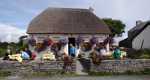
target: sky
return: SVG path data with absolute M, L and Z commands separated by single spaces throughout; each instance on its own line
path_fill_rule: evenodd
M 150 4 L 149 6 L 150 0 L 1 0 L 0 5 L 0 41 L 5 41 L 9 42 L 14 41 L 12 42 L 17 42 L 19 37 L 26 34 L 26 32 L 28 25 L 33 18 L 39 14 L 44 10 L 49 7 L 53 7 L 70 8 L 83 8 L 87 9 L 90 7 L 92 7 L 94 9 L 94 13 L 100 18 L 110 18 L 122 20 L 126 25 L 126 29 L 125 30 L 126 32 L 130 29 L 135 26 L 136 21 L 139 20 L 145 21 L 150 20 Z M 128 36 L 127 35 L 126 33 L 125 33 L 122 38 L 122 39 Z

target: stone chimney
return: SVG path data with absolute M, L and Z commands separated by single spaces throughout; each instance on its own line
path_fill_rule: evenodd
M 90 5 L 89 10 L 89 11 L 93 12 L 94 10 Z
M 137 20 L 136 23 L 136 25 L 138 25 L 142 23 L 142 21 L 141 20 Z

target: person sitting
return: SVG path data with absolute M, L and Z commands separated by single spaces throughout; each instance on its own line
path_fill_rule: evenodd
M 31 60 L 35 60 L 36 56 L 36 54 L 37 53 L 33 52 L 31 58 Z
M 9 56 L 9 60 L 17 61 L 21 63 L 23 60 L 19 51 L 17 51 L 16 54 L 11 55 L 7 55 Z
M 27 48 L 25 48 L 25 51 L 29 56 L 31 60 L 32 54 L 32 52 Z
M 29 53 L 24 52 L 26 51 L 24 50 L 22 51 L 21 52 L 21 56 L 23 60 L 29 60 L 30 58 L 31 57 L 27 54 Z

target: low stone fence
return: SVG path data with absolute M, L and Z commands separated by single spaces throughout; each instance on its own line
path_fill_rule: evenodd
M 60 71 L 61 73 L 61 71 L 76 72 L 77 66 L 75 65 L 77 65 L 75 61 L 74 61 L 72 65 L 68 65 L 66 70 L 63 69 L 64 64 L 63 61 L 36 61 L 38 62 L 30 61 L 31 62 L 25 61 L 24 63 L 20 63 L 16 61 L 6 61 L 0 60 L 0 72 L 3 71 L 8 71 L 12 73 L 13 74 L 28 73 L 30 74 L 32 72 L 50 72 L 55 73 Z M 136 59 L 134 60 L 103 60 L 100 65 L 95 65 L 91 63 L 91 72 L 109 72 L 113 73 L 111 72 L 118 73 L 123 73 L 127 71 L 137 72 L 142 71 L 145 69 L 150 69 L 150 59 Z
M 71 65 L 65 66 L 68 68 L 65 70 L 63 69 L 64 63 L 63 61 L 40 61 L 36 62 L 30 61 L 32 62 L 26 61 L 24 63 L 20 63 L 16 61 L 0 61 L 0 71 L 8 71 L 12 73 L 12 74 L 16 74 L 29 73 L 29 74 L 33 72 L 49 72 L 54 73 L 58 72 L 59 73 L 63 71 L 74 72 L 76 71 L 76 66 L 75 62 Z
M 91 67 L 91 71 L 94 72 L 110 72 L 113 73 L 111 72 L 116 73 L 123 73 L 128 71 L 135 72 L 144 71 L 146 69 L 150 69 L 150 59 L 133 59 L 135 60 L 132 59 L 130 60 L 103 60 L 100 65 L 96 65 L 92 64 Z

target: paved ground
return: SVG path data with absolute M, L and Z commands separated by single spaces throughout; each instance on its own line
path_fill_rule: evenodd
M 21 78 L 17 76 L 13 76 L 5 78 L 6 79 L 0 79 L 3 80 L 150 80 L 150 75 L 146 75 L 148 76 L 109 76 L 95 77 L 86 76 L 74 77 L 45 77 L 41 78 L 43 77 L 39 77 L 37 78 L 38 77 L 34 78 Z
M 79 75 L 89 75 L 86 73 L 82 72 L 83 68 L 83 67 L 79 61 L 77 59 L 76 64 L 76 73 Z

